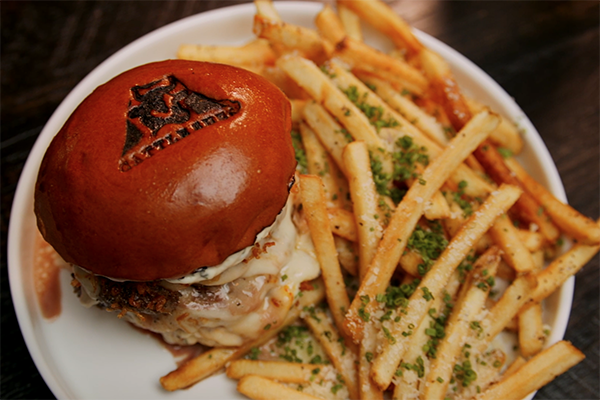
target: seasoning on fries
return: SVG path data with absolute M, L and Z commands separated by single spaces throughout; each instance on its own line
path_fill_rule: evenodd
M 318 30 L 287 24 L 270 0 L 255 0 L 257 11 L 253 24 L 257 40 L 240 47 L 182 46 L 180 56 L 221 61 L 246 66 L 266 75 L 267 66 L 301 89 L 298 98 L 290 96 L 295 105 L 294 135 L 299 165 L 303 223 L 309 227 L 323 279 L 301 297 L 284 323 L 257 341 L 237 348 L 214 348 L 160 379 L 166 390 L 182 389 L 227 367 L 227 376 L 238 381 L 238 391 L 253 399 L 322 398 L 382 399 L 387 390 L 394 399 L 424 398 L 433 399 L 470 398 L 477 394 L 483 399 L 523 398 L 582 360 L 584 355 L 567 342 L 547 343 L 542 320 L 543 300 L 559 288 L 600 250 L 600 225 L 558 200 L 524 170 L 515 157 L 502 158 L 497 146 L 517 156 L 525 145 L 515 124 L 462 92 L 447 62 L 420 42 L 407 23 L 381 0 L 337 0 L 337 10 L 326 4 L 314 20 Z M 292 358 L 273 360 L 273 352 L 258 361 L 252 349 L 264 347 L 291 323 L 305 325 L 326 356 L 325 365 Z M 394 42 L 395 50 L 387 54 L 364 43 L 360 22 L 373 26 Z M 578 241 L 570 250 L 552 260 L 544 258 L 555 253 L 559 235 Z M 503 330 L 516 344 L 515 354 L 505 353 L 495 342 Z M 323 391 L 323 382 L 335 375 L 334 384 Z

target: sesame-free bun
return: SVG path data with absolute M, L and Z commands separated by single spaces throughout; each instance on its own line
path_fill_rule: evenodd
M 286 202 L 296 163 L 289 133 L 291 128 L 289 101 L 279 89 L 260 76 L 244 70 L 220 64 L 174 60 L 143 65 L 125 72 L 99 87 L 80 104 L 50 144 L 41 165 L 35 191 L 35 210 L 38 226 L 44 237 L 65 260 L 99 275 L 115 279 L 145 281 L 184 276 L 201 267 L 218 265 L 231 254 L 253 244 L 259 232 L 273 223 Z

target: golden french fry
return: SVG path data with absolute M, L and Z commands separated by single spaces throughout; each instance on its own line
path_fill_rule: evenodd
M 313 101 L 309 101 L 305 107 L 303 116 L 304 120 L 313 130 L 336 163 L 341 170 L 346 171 L 342 157 L 343 150 L 348 143 L 352 141 L 352 137 L 345 130 L 327 111 L 324 107 Z
M 390 84 L 386 81 L 368 74 L 357 74 L 360 79 L 371 87 L 375 93 L 379 96 L 392 108 L 399 113 L 408 121 L 419 129 L 439 145 L 444 146 L 449 142 L 449 137 L 447 136 L 443 127 L 436 119 L 417 106 L 408 96 L 403 95 L 399 92 Z
M 254 33 L 260 38 L 267 39 L 275 48 L 285 52 L 293 51 L 297 51 L 301 53 L 306 57 L 319 63 L 329 58 L 330 55 L 333 50 L 332 45 L 319 36 L 317 32 L 311 29 L 304 27 L 281 22 L 277 22 L 259 15 L 255 15 L 253 29 Z
M 307 383 L 313 380 L 324 377 L 327 367 L 318 367 L 313 364 L 297 363 L 278 361 L 263 361 L 255 360 L 241 359 L 233 361 L 227 366 L 226 373 L 228 377 L 238 380 L 248 375 L 256 375 L 283 382 L 294 383 Z
M 393 326 L 392 336 L 396 338 L 394 344 L 388 341 L 383 344 L 381 353 L 376 357 L 371 375 L 380 388 L 387 388 L 404 353 L 408 342 L 407 338 L 412 330 L 410 326 L 418 326 L 420 322 L 429 309 L 429 300 L 441 295 L 442 290 L 448 281 L 453 272 L 468 254 L 474 245 L 493 223 L 497 217 L 508 210 L 520 196 L 521 190 L 513 186 L 503 185 L 495 192 L 490 195 L 475 214 L 474 213 L 452 240 L 422 280 L 409 300 L 409 306 L 399 322 Z M 373 269 L 373 264 L 369 270 Z
M 302 119 L 303 112 L 307 101 L 306 100 L 296 99 L 290 99 L 291 106 L 292 112 L 292 122 L 295 123 L 300 123 Z
M 484 338 L 479 345 L 480 349 L 484 349 L 491 340 L 498 335 L 513 318 L 517 315 L 519 311 L 525 304 L 529 302 L 529 295 L 535 288 L 537 284 L 537 280 L 534 274 L 529 273 L 518 277 L 509 285 L 498 302 L 493 306 L 482 325 L 487 327 Z
M 276 57 L 268 42 L 263 39 L 257 39 L 241 46 L 224 46 L 202 45 L 183 44 L 178 48 L 177 57 L 181 59 L 212 62 L 219 63 L 228 64 L 242 67 L 247 66 L 251 67 L 267 64 L 274 64 Z
M 238 382 L 237 389 L 239 392 L 255 400 L 279 400 L 283 399 L 298 400 L 319 400 L 319 398 L 299 391 L 269 379 L 255 375 L 246 375 Z
M 405 353 L 403 359 L 410 363 L 417 364 L 419 356 L 423 361 L 423 376 L 425 376 L 429 370 L 429 359 L 424 356 L 424 347 L 428 342 L 431 339 L 426 330 L 432 326 L 435 326 L 435 321 L 432 314 L 428 312 L 421 322 L 419 326 L 411 336 Z M 401 376 L 395 380 L 395 385 L 393 399 L 402 400 L 417 399 L 423 390 L 422 380 L 414 369 L 404 369 Z M 434 309 L 438 311 L 438 315 L 446 314 L 450 310 L 444 310 L 444 297 L 454 298 L 461 284 L 461 279 L 459 271 L 455 271 L 452 276 L 449 282 L 444 289 L 444 296 L 439 296 L 434 299 L 430 309 Z M 437 358 L 437 349 L 435 352 Z
M 399 86 L 404 87 L 416 95 L 423 95 L 429 86 L 427 79 L 422 75 L 420 71 L 402 60 L 394 58 L 350 37 L 345 37 L 343 40 L 337 43 L 333 55 L 343 60 L 356 70 L 387 78 Z
M 451 172 L 460 164 L 497 124 L 497 119 L 491 114 L 484 112 L 476 116 L 457 136 L 445 150 L 429 164 L 422 175 L 423 184 L 415 184 L 408 191 L 394 212 L 373 260 L 346 317 L 344 328 L 355 341 L 359 341 L 362 335 L 362 326 L 364 322 L 359 313 L 362 304 L 361 297 L 367 296 L 372 299 L 378 293 L 383 293 L 407 244 L 409 238 L 424 210 L 426 203 L 448 178 Z
M 310 329 L 315 337 L 318 341 L 336 369 L 341 375 L 345 383 L 351 398 L 358 398 L 358 388 L 356 364 L 356 348 L 351 342 L 347 342 L 339 335 L 339 331 L 331 322 L 329 317 L 326 312 L 318 308 L 314 308 L 310 313 L 303 313 L 303 319 Z
M 491 133 L 489 138 L 491 142 L 497 146 L 510 150 L 514 154 L 518 154 L 522 151 L 523 145 L 523 141 L 519 132 L 519 131 L 515 125 L 504 117 L 500 116 L 501 120 L 497 128 Z M 470 111 L 474 114 L 482 110 L 485 106 L 479 103 L 474 99 L 465 96 L 465 100 Z
M 357 242 L 357 234 L 356 223 L 354 217 L 354 213 L 338 207 L 331 207 L 327 209 L 330 218 L 331 228 L 332 232 L 337 235 L 353 242 Z
M 538 302 L 546 298 L 556 290 L 570 277 L 574 275 L 593 257 L 597 254 L 600 249 L 600 245 L 591 246 L 580 244 L 576 244 L 568 251 L 551 262 L 548 267 L 538 273 L 537 274 L 538 285 L 530 295 L 530 300 Z
M 521 354 L 525 357 L 530 357 L 538 353 L 542 350 L 546 338 L 544 331 L 542 316 L 542 307 L 541 303 L 537 302 L 522 308 L 518 315 L 518 321 L 519 327 L 518 329 L 519 347 Z
M 214 348 L 196 357 L 183 365 L 183 366 L 160 378 L 161 384 L 165 390 L 172 391 L 185 388 L 206 378 L 212 375 L 221 369 L 229 361 L 233 359 L 238 351 L 238 348 Z
M 343 156 L 347 173 L 352 201 L 354 206 L 355 224 L 357 232 L 359 255 L 359 276 L 364 277 L 367 269 L 375 253 L 382 235 L 382 228 L 381 221 L 383 217 L 378 207 L 379 199 L 371 171 L 369 154 L 366 144 L 361 141 L 356 141 L 347 145 L 344 151 Z
M 490 233 L 494 241 L 503 251 L 503 258 L 507 264 L 511 266 L 518 273 L 523 273 L 535 271 L 535 264 L 530 252 L 525 246 L 523 242 L 519 240 L 517 229 L 513 224 L 507 214 L 499 217 L 490 229 Z
M 339 236 L 334 235 L 334 239 L 336 247 L 338 253 L 338 257 L 341 267 L 352 276 L 358 276 L 358 256 L 356 255 L 356 251 L 354 247 L 354 243 L 346 239 Z
M 425 48 L 419 55 L 425 73 L 431 84 L 433 94 L 446 110 L 446 113 L 455 129 L 461 129 L 470 119 L 472 115 L 446 61 L 431 51 Z M 486 139 L 473 153 L 478 163 L 482 165 L 489 176 L 497 183 L 504 183 L 514 185 L 526 189 L 520 180 L 515 177 L 506 165 L 500 153 L 490 141 Z M 558 239 L 559 232 L 554 224 L 550 220 L 539 204 L 528 192 L 524 191 L 514 210 L 521 219 L 538 226 L 541 232 L 551 244 Z
M 301 135 L 307 159 L 307 167 L 309 174 L 319 176 L 322 180 L 325 190 L 326 202 L 328 207 L 336 207 L 343 209 L 347 200 L 348 186 L 346 182 L 340 178 L 341 172 L 335 163 L 320 142 L 315 133 L 308 125 L 302 122 L 299 125 Z
M 360 18 L 353 12 L 345 6 L 338 3 L 337 8 L 338 14 L 342 24 L 347 36 L 348 36 L 358 41 L 362 41 L 363 39 L 361 24 Z
M 377 331 L 373 324 L 366 324 L 363 340 L 361 340 L 360 345 L 358 365 L 358 376 L 360 399 L 383 400 L 383 391 L 371 380 L 371 366 L 372 360 L 377 348 Z
M 528 250 L 533 253 L 542 250 L 544 243 L 544 239 L 542 235 L 538 232 L 534 232 L 529 230 L 522 229 L 518 229 L 517 232 L 518 240 L 521 241 Z
M 521 367 L 527 362 L 523 357 L 519 355 L 515 359 L 507 368 L 502 375 L 501 380 L 503 380 L 507 378 L 516 372 Z
M 591 219 L 583 215 L 568 205 L 559 200 L 540 184 L 531 177 L 525 170 L 515 159 L 512 158 L 505 161 L 509 167 L 523 184 L 525 188 L 539 203 L 541 208 L 540 212 L 543 210 L 551 217 L 553 222 L 566 234 L 578 240 L 580 243 L 593 245 L 600 244 L 600 227 Z
M 400 259 L 399 264 L 402 269 L 407 273 L 414 277 L 420 276 L 418 269 L 419 264 L 423 264 L 423 260 L 421 256 L 417 251 L 410 249 L 406 249 Z
M 367 118 L 331 81 L 313 62 L 304 58 L 294 55 L 286 55 L 278 58 L 277 65 L 282 69 L 303 88 L 307 91 L 316 102 L 320 103 L 335 117 L 342 123 L 352 137 L 356 140 L 362 140 L 369 146 L 369 150 L 377 152 L 386 147 Z
M 317 15 L 315 19 L 315 23 L 320 34 L 332 43 L 335 44 L 342 40 L 347 35 L 341 21 L 336 13 L 329 5 L 325 4 L 322 10 Z
M 318 176 L 302 175 L 300 179 L 301 196 L 303 207 L 315 249 L 317 257 L 321 266 L 322 276 L 325 285 L 326 297 L 335 322 L 338 327 L 342 325 L 346 311 L 350 304 L 339 262 L 330 226 L 329 218 L 326 207 L 322 182 Z
M 414 35 L 409 25 L 386 4 L 381 1 L 365 1 L 343 0 L 338 0 L 338 4 L 346 7 L 351 10 L 368 23 L 383 33 L 392 40 L 397 47 L 407 50 L 410 55 L 418 54 L 424 47 Z
M 504 400 L 509 398 L 520 399 L 525 397 L 530 393 L 540 388 L 584 359 L 585 355 L 566 341 L 560 341 L 549 348 L 539 353 L 516 371 L 509 376 L 482 393 L 478 398 L 481 400 Z
M 444 399 L 449 384 L 451 379 L 454 365 L 467 338 L 471 322 L 475 320 L 483 307 L 491 289 L 487 282 L 490 277 L 494 277 L 497 267 L 500 261 L 500 251 L 498 247 L 493 247 L 478 259 L 474 266 L 474 270 L 469 274 L 464 284 L 458 299 L 455 303 L 445 329 L 445 336 L 437 348 L 436 358 L 432 360 L 430 370 L 427 376 L 423 397 L 429 400 Z
M 272 21 L 277 22 L 282 22 L 282 20 L 275 8 L 271 0 L 253 0 L 257 10 L 257 15 L 258 15 Z
M 362 108 L 374 110 L 381 114 L 374 123 L 384 127 L 379 129 L 379 136 L 386 142 L 392 144 L 402 137 L 407 135 L 411 137 L 417 146 L 426 148 L 430 157 L 435 158 L 444 149 L 437 142 L 431 139 L 402 115 L 396 112 L 377 95 L 355 76 L 337 62 L 328 62 L 323 67 L 329 74 L 333 83 L 342 91 L 356 97 Z M 495 188 L 462 164 L 451 174 L 451 181 L 457 185 L 463 181 L 468 185 L 464 188 L 465 194 L 474 197 L 485 197 Z M 448 212 L 440 195 L 436 195 L 436 201 L 433 208 L 429 209 L 427 213 L 427 219 L 447 218 Z

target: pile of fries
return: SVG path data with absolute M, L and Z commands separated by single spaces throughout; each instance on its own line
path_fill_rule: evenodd
M 180 58 L 227 63 L 251 70 L 276 83 L 292 101 L 295 128 L 293 134 L 299 165 L 302 212 L 311 233 L 323 274 L 319 281 L 305 286 L 286 322 L 241 348 L 214 348 L 160 379 L 166 390 L 185 388 L 225 368 L 228 376 L 239 381 L 237 390 L 251 398 L 266 399 L 331 397 L 359 399 L 381 399 L 387 390 L 394 399 L 442 399 L 453 398 L 503 399 L 525 397 L 582 360 L 585 356 L 568 342 L 546 343 L 548 332 L 542 318 L 542 302 L 600 250 L 600 226 L 556 198 L 525 171 L 514 158 L 524 146 L 515 124 L 462 93 L 446 61 L 419 41 L 406 22 L 379 0 L 358 1 L 338 0 L 335 10 L 326 4 L 316 18 L 317 31 L 284 22 L 270 0 L 255 0 L 254 32 L 257 39 L 241 47 L 181 45 Z M 256 360 L 290 326 L 306 326 L 328 359 L 327 365 L 306 362 L 298 357 Z M 386 54 L 364 43 L 360 23 L 370 24 L 390 39 L 397 48 Z M 506 335 L 518 338 L 509 352 L 500 345 Z M 561 255 L 562 240 L 574 241 L 574 245 Z M 328 389 L 320 392 L 313 387 L 325 385 Z

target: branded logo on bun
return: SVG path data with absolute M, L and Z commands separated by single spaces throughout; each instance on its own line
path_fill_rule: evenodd
M 115 311 L 137 325 L 161 333 L 171 343 L 237 345 L 261 332 L 261 321 L 284 315 L 290 307 L 280 307 L 277 312 L 261 303 L 282 304 L 282 296 L 287 299 L 302 281 L 315 278 L 320 272 L 312 253 L 312 243 L 293 223 L 294 204 L 289 192 L 294 179 L 296 163 L 290 135 L 291 113 L 289 100 L 277 87 L 256 74 L 226 65 L 178 60 L 170 60 L 143 65 L 125 72 L 99 87 L 80 104 L 50 144 L 41 165 L 35 191 L 35 211 L 40 232 L 61 256 L 74 266 L 74 286 L 82 301 Z M 297 282 L 286 282 L 287 289 L 282 291 L 280 271 L 287 268 L 296 269 Z M 256 326 L 249 330 L 247 320 L 251 314 Z
M 240 111 L 240 104 L 236 101 L 210 99 L 202 94 L 191 91 L 174 76 L 170 75 L 160 80 L 131 88 L 131 100 L 127 121 L 125 142 L 120 163 L 120 169 L 125 172 L 150 157 L 157 151 L 182 139 L 194 132 L 230 117 Z M 162 130 L 161 137 L 157 134 Z M 172 125 L 164 129 L 165 125 Z

